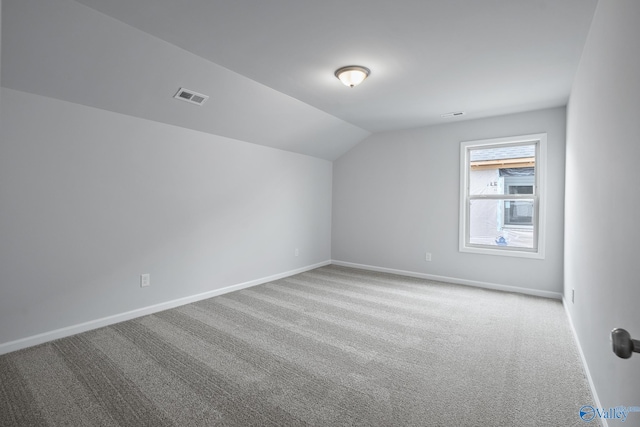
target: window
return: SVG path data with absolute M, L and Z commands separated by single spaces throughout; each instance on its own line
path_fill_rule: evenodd
M 515 201 L 504 201 L 504 221 L 501 223 L 506 227 L 533 227 L 533 212 L 534 206 L 531 202 L 519 200 Z M 535 168 L 522 168 L 523 175 L 517 176 L 504 175 L 504 194 L 534 194 L 535 178 Z M 501 177 L 505 169 L 499 169 Z
M 461 195 L 460 218 L 460 251 L 490 254 L 536 258 L 544 258 L 544 217 L 546 134 L 537 134 L 524 136 L 465 142 L 461 143 Z

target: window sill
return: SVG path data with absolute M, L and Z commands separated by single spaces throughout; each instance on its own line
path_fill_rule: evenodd
M 545 259 L 544 252 L 539 249 L 535 251 L 523 249 L 521 250 L 505 247 L 501 247 L 475 246 L 467 245 L 459 248 L 459 251 L 465 253 L 471 253 L 488 255 L 501 256 L 535 259 Z

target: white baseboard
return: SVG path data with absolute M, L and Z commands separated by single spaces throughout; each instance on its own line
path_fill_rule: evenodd
M 562 300 L 564 309 L 567 316 L 572 334 L 578 349 L 582 364 L 585 371 L 592 394 L 595 401 L 595 406 L 598 408 L 603 408 L 599 399 L 586 359 L 584 354 L 576 331 L 573 323 L 571 315 L 568 308 L 566 299 L 563 296 Z M 600 421 L 603 427 L 608 427 L 608 423 L 606 419 L 600 417 Z
M 73 335 L 135 318 L 165 310 L 239 290 L 287 277 L 317 268 L 331 264 L 329 260 L 323 262 L 258 279 L 221 288 L 206 292 L 161 303 L 106 317 L 59 329 L 12 341 L 0 344 L 0 355 L 8 353 L 57 339 Z
M 388 273 L 399 275 L 426 279 L 436 281 L 482 288 L 531 295 L 561 300 L 562 294 L 555 292 L 496 284 L 485 282 L 456 278 L 428 274 L 367 265 L 360 264 L 335 260 L 330 261 L 335 265 Z

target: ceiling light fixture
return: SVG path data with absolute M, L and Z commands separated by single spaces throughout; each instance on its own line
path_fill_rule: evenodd
M 352 88 L 360 84 L 369 76 L 370 72 L 368 68 L 360 66 L 345 66 L 335 71 L 335 76 L 345 85 Z

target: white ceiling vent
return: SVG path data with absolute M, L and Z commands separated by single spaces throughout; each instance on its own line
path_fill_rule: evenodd
M 441 117 L 444 118 L 450 118 L 457 117 L 461 116 L 466 115 L 466 112 L 449 112 L 451 113 L 442 114 Z
M 202 105 L 209 97 L 209 96 L 192 91 L 181 87 L 175 95 L 174 98 L 178 99 L 198 105 Z

